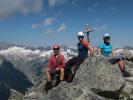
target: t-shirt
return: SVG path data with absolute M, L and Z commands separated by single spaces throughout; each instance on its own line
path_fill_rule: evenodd
M 64 56 L 60 54 L 58 56 L 59 58 L 58 59 L 54 56 L 56 55 L 52 55 L 49 60 L 48 63 L 48 68 L 52 69 L 56 68 L 60 68 L 65 67 L 65 65 Z
M 82 58 L 83 59 L 87 58 L 88 56 L 88 47 L 89 43 L 86 41 L 84 40 L 78 43 L 78 56 Z
M 98 46 L 101 50 L 101 53 L 102 55 L 107 57 L 111 56 L 112 50 L 112 45 L 110 44 L 108 45 L 104 43 L 102 43 Z

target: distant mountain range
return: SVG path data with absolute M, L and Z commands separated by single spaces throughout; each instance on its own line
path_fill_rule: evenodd
M 128 46 L 124 46 L 126 47 L 123 47 L 123 49 L 133 50 L 133 47 Z

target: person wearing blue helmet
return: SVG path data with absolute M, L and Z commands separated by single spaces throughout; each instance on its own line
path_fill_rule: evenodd
M 113 48 L 110 42 L 110 34 L 107 33 L 103 35 L 103 43 L 101 43 L 98 47 L 98 54 L 99 52 L 102 56 L 104 58 L 110 62 L 112 64 L 113 64 L 117 63 L 122 73 L 122 75 L 126 77 L 127 76 L 129 76 L 129 74 L 130 73 L 126 72 L 125 67 L 125 62 L 126 58 L 123 54 L 119 54 L 115 56 L 114 53 Z

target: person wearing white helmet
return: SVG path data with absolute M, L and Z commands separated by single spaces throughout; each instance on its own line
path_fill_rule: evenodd
M 79 36 L 84 37 L 84 33 L 82 32 L 78 32 L 78 38 Z
M 103 37 L 106 38 L 106 37 L 110 37 L 110 34 L 109 33 L 105 33 Z
M 110 34 L 109 33 L 105 33 L 103 36 L 104 43 L 108 45 L 110 44 Z
M 103 35 L 103 43 L 101 43 L 98 47 L 98 53 L 100 53 L 104 59 L 108 60 L 111 64 L 119 63 L 118 64 L 118 65 L 122 73 L 122 75 L 126 77 L 127 76 L 129 76 L 129 73 L 125 71 L 125 61 L 126 59 L 124 55 L 122 54 L 120 54 L 116 56 L 114 56 L 114 53 L 113 48 L 110 42 L 110 34 L 107 33 Z
M 67 75 L 70 75 L 71 77 L 68 76 L 68 80 L 70 80 L 70 83 L 72 81 L 74 76 L 76 72 L 76 71 L 80 65 L 88 56 L 92 56 L 93 54 L 93 47 L 85 40 L 84 39 L 84 33 L 82 32 L 78 32 L 77 36 L 78 36 L 79 43 L 77 44 L 78 50 L 78 56 L 71 59 L 66 62 L 66 69 L 67 73 L 71 73 Z
M 84 33 L 82 32 L 78 32 L 78 38 L 79 42 L 77 46 L 78 46 L 78 56 L 82 58 L 86 58 L 88 56 L 88 52 L 89 50 L 89 54 L 92 55 L 93 55 L 93 49 L 91 45 L 89 45 L 89 43 L 85 40 L 84 39 Z

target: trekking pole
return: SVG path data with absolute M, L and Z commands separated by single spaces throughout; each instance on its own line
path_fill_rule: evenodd
M 87 41 L 90 42 L 90 35 L 89 37 L 90 32 L 94 31 L 87 23 L 84 31 L 84 33 L 87 33 Z

